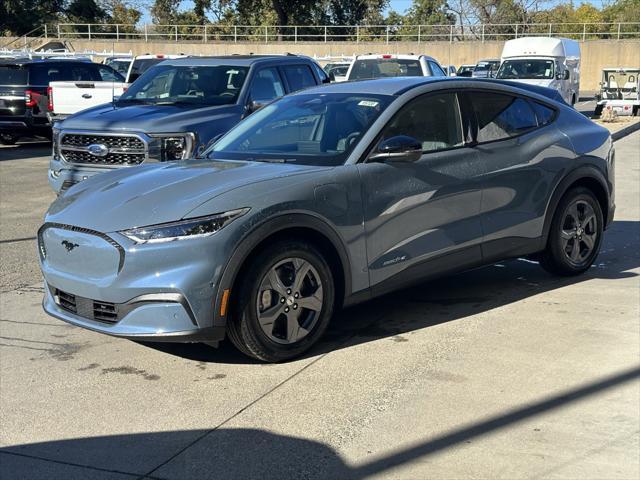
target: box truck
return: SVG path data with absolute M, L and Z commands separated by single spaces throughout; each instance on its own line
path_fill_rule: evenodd
M 517 39 L 510 40 L 505 43 L 501 57 L 501 65 L 496 78 L 552 88 L 558 90 L 565 101 L 570 105 L 574 105 L 579 97 L 580 69 L 580 48 L 578 42 L 564 38 L 540 37 L 525 37 Z

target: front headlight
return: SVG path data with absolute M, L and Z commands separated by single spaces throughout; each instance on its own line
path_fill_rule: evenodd
M 151 135 L 155 140 L 155 148 L 150 148 L 150 156 L 159 161 L 171 161 L 188 159 L 192 157 L 195 144 L 195 135 L 190 132 L 185 133 L 167 134 Z
M 243 208 L 215 215 L 162 224 L 143 227 L 121 231 L 120 233 L 139 244 L 150 243 L 156 243 L 202 237 L 212 235 L 236 219 L 242 216 L 248 212 L 250 208 Z
M 56 127 L 52 128 L 52 156 L 54 160 L 59 160 L 59 143 L 60 129 Z

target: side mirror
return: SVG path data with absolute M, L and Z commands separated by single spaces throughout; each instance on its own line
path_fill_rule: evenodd
M 247 104 L 246 109 L 246 113 L 247 115 L 253 113 L 261 108 L 266 105 L 266 102 L 256 101 L 257 100 L 252 100 Z
M 419 141 L 412 137 L 403 135 L 399 135 L 387 139 L 380 143 L 377 149 L 369 158 L 369 160 L 396 162 L 414 162 L 418 160 L 422 157 L 422 145 Z
M 570 78 L 570 74 L 569 70 L 565 70 L 564 72 L 563 79 L 565 80 L 569 80 Z
M 335 81 L 335 76 L 334 72 L 330 72 L 328 76 L 323 82 L 324 83 L 336 82 Z

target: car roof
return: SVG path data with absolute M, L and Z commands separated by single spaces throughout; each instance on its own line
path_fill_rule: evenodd
M 392 77 L 345 82 L 333 83 L 301 90 L 290 95 L 303 95 L 313 93 L 325 93 L 370 94 L 377 94 L 395 96 L 424 85 L 445 82 L 453 82 L 452 88 L 470 89 L 480 87 L 484 84 L 506 87 L 505 91 L 512 91 L 511 87 L 527 91 L 563 103 L 562 98 L 557 90 L 549 88 L 510 81 L 491 79 L 475 79 L 459 77 L 448 77 L 444 76 L 434 77 L 417 77 Z
M 416 54 L 410 53 L 412 54 L 372 54 L 360 55 L 356 56 L 355 60 L 374 59 L 394 59 L 413 60 L 417 60 L 423 58 L 437 62 L 434 58 L 427 55 L 421 54 Z
M 312 61 L 310 57 L 291 55 L 230 55 L 226 56 L 192 57 L 170 60 L 166 60 L 163 64 L 193 66 L 212 66 L 219 65 L 242 66 L 250 66 L 259 63 L 265 63 L 283 61 L 291 62 L 300 61 Z
M 22 58 L 4 59 L 0 59 L 0 64 L 7 65 L 5 64 L 23 65 L 38 64 L 49 63 L 47 64 L 56 63 L 76 63 L 80 62 L 85 63 L 94 63 L 86 57 L 77 57 L 75 58 Z

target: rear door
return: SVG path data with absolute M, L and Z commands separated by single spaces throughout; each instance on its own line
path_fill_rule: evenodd
M 25 98 L 25 92 L 28 88 L 28 80 L 29 74 L 27 66 L 6 64 L 0 66 L 0 122 L 7 122 L 16 121 L 16 118 L 24 116 L 26 111 Z
M 488 260 L 526 253 L 537 248 L 542 232 L 546 207 L 552 187 L 557 181 L 558 174 L 574 156 L 572 146 L 566 138 L 554 125 L 555 111 L 551 106 L 523 97 L 502 92 L 480 90 L 467 92 L 465 103 L 471 106 L 476 123 L 476 136 L 477 144 L 474 148 L 480 164 L 484 170 L 481 209 L 484 235 L 483 246 L 483 258 Z

